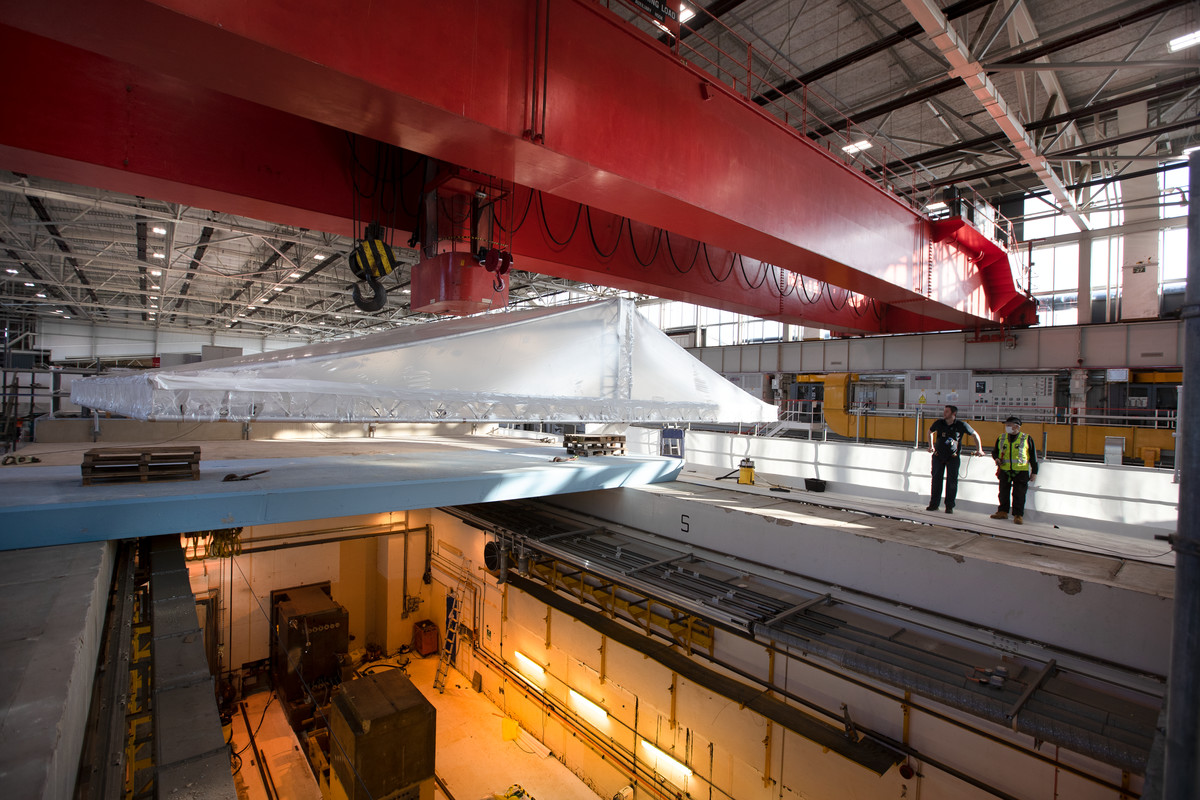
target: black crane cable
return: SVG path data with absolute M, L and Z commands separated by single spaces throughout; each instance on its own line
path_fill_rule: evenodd
M 520 221 L 514 225 L 511 220 L 511 212 L 514 204 L 509 202 L 510 212 L 510 229 L 506 229 L 502 223 L 498 221 L 496 223 L 500 230 L 513 236 L 523 225 L 531 207 L 535 190 L 530 189 L 527 198 L 527 202 Z M 515 198 L 515 183 L 513 194 Z
M 587 226 L 593 248 L 597 254 L 602 260 L 606 260 L 612 257 L 616 252 L 620 244 L 622 229 L 625 227 L 626 217 L 620 217 L 615 241 L 612 248 L 608 253 L 604 253 L 596 241 L 589 205 L 585 210 Z
M 582 215 L 583 204 L 578 204 L 576 215 L 570 234 L 562 241 L 558 240 L 551 232 L 544 208 L 543 194 L 538 190 L 539 208 L 543 222 L 543 229 L 550 240 L 560 248 L 565 248 L 572 240 L 578 227 L 579 222 Z
M 841 311 L 849 304 L 855 317 L 863 317 L 864 310 L 850 302 L 849 292 L 840 307 L 836 303 L 829 282 L 823 281 L 815 297 L 809 294 L 802 274 L 793 282 L 786 277 L 787 270 L 780 268 L 778 274 L 774 273 L 774 266 L 760 260 L 762 272 L 757 282 L 752 282 L 747 274 L 744 258 L 741 253 L 731 253 L 729 268 L 723 276 L 719 276 L 713 267 L 707 243 L 698 242 L 686 270 L 680 267 L 675 255 L 668 230 L 658 228 L 653 252 L 647 260 L 643 260 L 637 248 L 631 221 L 626 217 L 620 217 L 617 236 L 611 249 L 606 253 L 596 240 L 590 205 L 577 204 L 576 216 L 569 234 L 563 240 L 556 237 L 549 228 L 545 212 L 543 194 L 537 190 L 530 189 L 519 222 L 511 223 L 515 203 L 510 202 L 510 223 L 508 228 L 498 219 L 494 219 L 495 227 L 511 236 L 521 229 L 527 219 L 535 193 L 546 236 L 559 248 L 565 248 L 572 242 L 578 229 L 580 218 L 586 214 L 586 223 L 593 250 L 603 261 L 613 257 L 619 247 L 622 231 L 627 230 L 633 255 L 638 264 L 645 268 L 653 266 L 665 236 L 668 255 L 675 270 L 680 274 L 690 274 L 703 250 L 707 270 L 716 283 L 724 283 L 732 274 L 736 265 L 741 272 L 747 288 L 754 290 L 761 288 L 770 273 L 781 300 L 792 294 L 803 293 L 806 305 L 816 305 L 823 291 L 828 297 L 831 308 L 835 311 Z M 867 305 L 876 319 L 883 320 L 883 314 L 875 298 L 869 296 Z M 407 177 L 426 157 L 422 157 L 402 174 Z M 452 222 L 461 223 L 467 218 L 455 220 L 443 206 L 442 210 Z M 356 195 L 360 194 L 355 176 Z M 355 163 L 362 166 L 355 153 Z M 364 199 L 372 195 L 363 194 Z
M 746 273 L 743 256 L 738 254 L 738 259 L 740 270 L 748 288 L 753 289 L 757 289 L 761 287 L 766 280 L 770 266 L 764 262 L 759 262 L 763 269 L 762 274 L 757 284 L 752 284 Z
M 642 261 L 637 251 L 636 242 L 633 233 L 632 223 L 628 224 L 629 232 L 629 236 L 631 247 L 635 260 L 644 268 L 649 268 L 657 258 L 659 250 L 661 246 L 663 230 L 662 228 L 657 228 L 657 235 L 653 252 L 648 261 Z
M 665 234 L 668 253 L 673 266 L 681 274 L 687 274 L 691 272 L 694 267 L 700 251 L 701 243 L 697 242 L 692 259 L 686 270 L 680 269 L 674 255 L 670 240 L 670 233 L 666 232 Z
M 710 274 L 717 283 L 723 283 L 729 278 L 733 271 L 736 254 L 731 254 L 729 269 L 725 276 L 718 278 L 712 267 L 706 243 L 702 243 L 705 256 L 706 263 Z

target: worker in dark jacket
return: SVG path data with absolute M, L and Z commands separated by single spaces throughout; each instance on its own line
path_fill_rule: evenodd
M 997 473 L 999 480 L 999 509 L 990 516 L 994 519 L 1007 519 L 1011 508 L 1015 524 L 1023 524 L 1024 507 L 1029 483 L 1033 481 L 1039 470 L 1035 446 L 1032 438 L 1021 430 L 1021 419 L 1011 415 L 1005 422 L 1005 433 L 998 438 L 993 450 L 992 456 L 998 468 Z
M 983 456 L 982 444 L 978 434 L 966 423 L 957 419 L 957 406 L 945 405 L 942 419 L 936 420 L 929 429 L 932 463 L 931 500 L 927 510 L 936 512 L 941 501 L 943 485 L 945 480 L 945 513 L 952 514 L 955 505 L 960 464 L 960 453 L 963 437 L 969 435 L 975 438 L 977 455 Z

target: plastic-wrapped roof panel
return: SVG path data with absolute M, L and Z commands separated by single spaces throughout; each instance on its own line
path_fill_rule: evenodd
M 138 419 L 206 421 L 378 421 L 734 422 L 753 423 L 777 419 L 777 409 L 748 394 L 690 355 L 637 313 L 630 300 L 609 301 L 449 320 L 347 340 L 174 368 L 104 375 L 73 382 L 72 403 Z

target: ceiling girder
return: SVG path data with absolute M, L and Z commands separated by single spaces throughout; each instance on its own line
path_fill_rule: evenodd
M 1050 191 L 1060 206 L 1082 230 L 1089 230 L 1089 225 L 1085 215 L 1079 212 L 1072 198 L 1057 175 L 1037 149 L 1018 116 L 1010 108 L 978 61 L 973 60 L 964 42 L 932 0 L 903 0 L 904 4 L 922 26 L 949 63 L 951 76 L 964 81 L 1017 150 L 1022 160 Z

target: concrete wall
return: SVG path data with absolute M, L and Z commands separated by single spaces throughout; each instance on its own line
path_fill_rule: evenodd
M 350 618 L 351 650 L 362 649 L 368 641 L 381 644 L 391 652 L 411 640 L 411 622 L 428 616 L 432 589 L 420 580 L 424 567 L 424 534 L 411 535 L 407 568 L 409 593 L 422 599 L 420 611 L 410 617 L 404 614 L 401 588 L 405 572 L 403 534 L 397 534 L 237 556 L 232 559 L 203 559 L 188 562 L 193 590 L 199 595 L 214 590 L 219 600 L 217 625 L 224 669 L 240 669 L 242 665 L 269 657 L 270 592 L 284 588 L 330 581 L 333 599 L 345 606 Z M 322 530 L 321 536 L 351 536 L 377 529 L 370 526 L 414 526 L 423 525 L 428 512 L 401 512 L 296 523 L 247 527 L 242 534 L 243 548 L 279 543 L 262 541 L 266 537 L 289 537 Z
M 112 579 L 115 545 L 102 542 L 6 552 L 0 570 L 0 607 L 4 608 L 0 645 L 0 784 L 6 798 L 62 800 L 73 798 Z
M 1183 326 L 1178 320 L 1083 326 L 1065 326 L 1020 330 L 990 341 L 981 341 L 972 333 L 962 332 L 772 343 L 689 349 L 696 357 L 718 372 L 806 373 L 973 369 L 984 370 L 1044 370 L 1122 367 L 1146 368 L 1179 367 L 1182 363 Z
M 686 464 L 728 472 L 749 455 L 764 478 L 790 486 L 802 486 L 805 478 L 825 479 L 828 492 L 910 505 L 914 511 L 928 504 L 930 488 L 930 457 L 927 450 L 908 447 L 746 436 L 688 430 L 685 436 Z M 1157 534 L 1174 532 L 1177 523 L 1179 490 L 1170 471 L 1139 467 L 1114 466 L 1081 462 L 1043 461 L 1036 482 L 1030 486 L 1026 508 L 1028 521 L 1113 533 L 1150 540 Z M 986 515 L 996 510 L 998 501 L 994 462 L 986 457 L 962 457 L 956 510 Z M 658 453 L 659 431 L 646 428 L 631 428 L 626 432 L 631 453 Z
M 969 800 L 995 797 L 928 764 L 914 763 L 919 775 L 906 782 L 895 767 L 881 777 L 768 721 L 734 702 L 680 678 L 673 693 L 670 670 L 602 637 L 588 626 L 509 586 L 501 586 L 480 571 L 484 534 L 434 512 L 437 546 L 446 553 L 467 553 L 478 581 L 463 623 L 475 631 L 480 648 L 519 671 L 524 669 L 514 654 L 518 650 L 547 667 L 543 676 L 530 673 L 525 679 L 492 669 L 488 660 L 463 647 L 456 665 L 464 677 L 450 676 L 465 686 L 477 671 L 486 696 L 606 798 L 631 782 L 627 774 L 583 744 L 576 728 L 583 725 L 644 765 L 651 755 L 639 742 L 646 738 L 688 765 L 694 774 L 683 776 L 663 766 L 661 787 L 641 785 L 635 798 L 666 798 L 684 790 L 694 797 L 735 797 L 739 800 L 764 800 L 787 797 L 827 800 L 869 800 L 910 797 Z M 1057 785 L 1059 798 L 1117 798 L 1117 794 L 967 729 L 971 724 L 1017 746 L 1032 749 L 1032 742 L 995 726 L 968 719 L 957 712 L 918 699 L 908 706 L 908 743 L 925 754 L 1018 797 L 1050 797 Z M 773 671 L 775 684 L 831 712 L 814 716 L 838 726 L 841 703 L 846 703 L 857 723 L 901 741 L 906 736 L 904 698 L 894 689 L 839 674 L 798 653 L 775 656 Z M 765 679 L 773 670 L 766 648 L 752 641 L 719 630 L 714 658 Z M 572 709 L 569 689 L 575 689 L 607 710 L 607 718 L 589 722 L 581 713 L 566 722 L 545 710 L 545 695 Z M 1059 758 L 1119 785 L 1119 771 L 1064 752 Z M 483 735 L 498 735 L 499 719 L 483 722 Z M 445 618 L 435 618 L 441 630 Z

